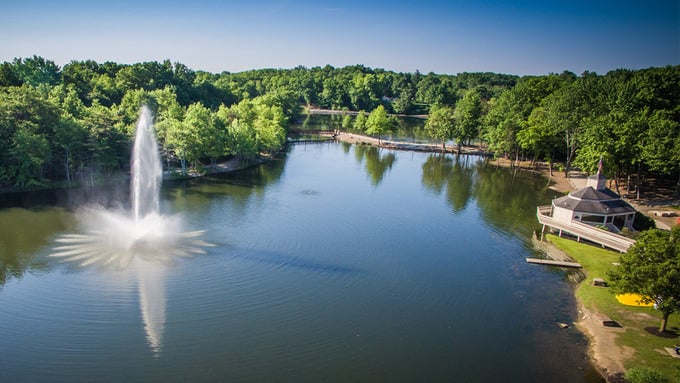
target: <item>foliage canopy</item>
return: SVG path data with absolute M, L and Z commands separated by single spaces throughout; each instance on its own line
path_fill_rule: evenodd
M 625 293 L 631 293 L 640 294 L 644 303 L 654 303 L 656 308 L 664 315 L 660 327 L 661 332 L 665 331 L 668 318 L 672 313 L 680 311 L 680 225 L 676 225 L 670 232 L 657 229 L 648 230 L 640 234 L 635 244 L 621 257 L 620 266 L 611 273 L 612 284 L 616 290 Z

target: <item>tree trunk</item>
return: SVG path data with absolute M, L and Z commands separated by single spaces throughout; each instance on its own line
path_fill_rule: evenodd
M 642 165 L 638 164 L 638 169 L 636 177 L 636 200 L 639 200 L 640 198 L 640 188 L 641 170 L 641 166 Z M 679 186 L 680 184 L 680 179 L 679 181 Z
M 457 155 L 460 155 L 461 151 L 461 143 L 459 142 L 457 142 Z
M 71 181 L 70 168 L 69 153 L 69 149 L 66 149 L 65 156 L 65 170 L 67 182 L 70 183 Z
M 180 162 L 181 163 L 182 175 L 186 175 L 186 161 L 185 159 L 181 159 Z
M 669 316 L 670 316 L 670 312 L 663 312 L 663 315 L 659 329 L 659 332 L 662 333 L 666 331 L 666 328 Z
M 619 172 L 618 169 L 615 173 L 614 179 L 614 183 L 617 195 L 621 195 L 619 187 L 619 181 L 618 183 L 619 176 Z
M 446 141 L 443 141 L 442 144 L 442 153 L 446 153 Z
M 565 133 L 566 153 L 566 159 L 564 173 L 565 178 L 568 178 L 568 176 L 570 165 L 571 154 L 570 135 L 568 129 Z

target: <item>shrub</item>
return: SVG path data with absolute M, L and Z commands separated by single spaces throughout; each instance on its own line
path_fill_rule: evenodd
M 632 230 L 627 227 L 624 227 L 619 234 L 623 236 L 628 238 L 635 239 L 638 237 L 639 233 L 640 232 Z
M 626 380 L 632 383 L 668 383 L 668 379 L 664 377 L 662 373 L 654 369 L 646 367 L 641 367 L 637 368 L 633 368 L 627 371 L 625 375 Z

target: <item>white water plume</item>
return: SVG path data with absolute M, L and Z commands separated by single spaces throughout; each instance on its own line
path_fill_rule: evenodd
M 204 231 L 183 231 L 181 217 L 163 215 L 159 213 L 160 188 L 162 180 L 162 170 L 158 146 L 154 136 L 151 113 L 147 107 L 142 107 L 138 121 L 131 168 L 131 212 L 113 211 L 97 208 L 85 210 L 78 215 L 80 233 L 62 235 L 56 239 L 57 245 L 51 255 L 82 267 L 99 267 L 123 270 L 133 265 L 138 279 L 140 309 L 149 345 L 153 352 L 160 352 L 165 321 L 165 289 L 163 283 L 165 266 L 175 259 L 205 253 L 205 248 L 212 245 L 200 239 Z

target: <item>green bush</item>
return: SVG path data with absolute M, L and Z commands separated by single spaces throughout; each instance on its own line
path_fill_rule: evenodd
M 668 379 L 660 372 L 651 368 L 645 367 L 640 367 L 638 368 L 633 368 L 627 371 L 625 375 L 626 380 L 632 383 L 668 383 Z
M 640 232 L 632 230 L 627 227 L 624 227 L 619 234 L 623 236 L 628 238 L 635 239 L 638 237 L 639 233 Z

